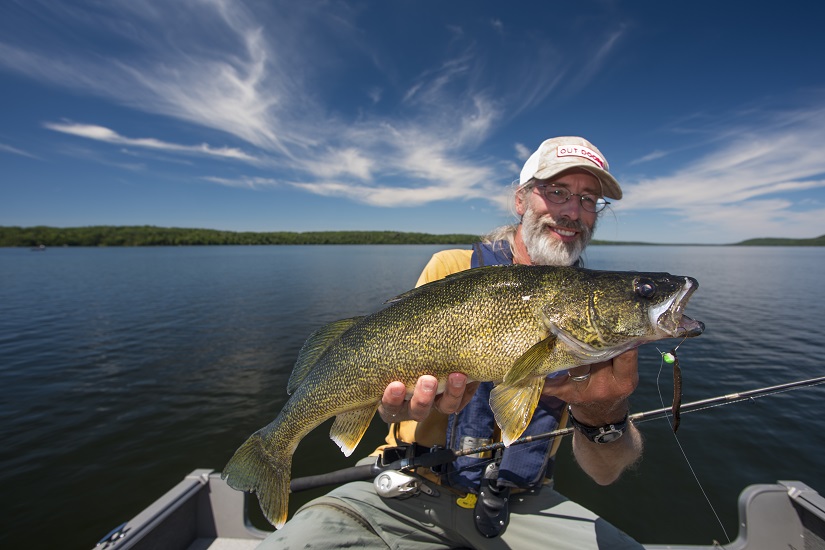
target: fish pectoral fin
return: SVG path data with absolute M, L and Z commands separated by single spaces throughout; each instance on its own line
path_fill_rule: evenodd
M 287 392 L 290 396 L 300 385 L 313 368 L 324 351 L 345 332 L 364 317 L 360 316 L 333 322 L 312 333 L 302 346 L 287 385 Z
M 376 404 L 338 414 L 330 430 L 330 437 L 341 449 L 345 456 L 350 456 L 360 441 L 367 429 L 378 407 L 379 403 Z
M 544 382 L 544 377 L 535 377 L 531 380 L 515 385 L 500 384 L 491 390 L 490 405 L 496 421 L 500 428 L 503 442 L 507 446 L 520 437 L 529 423 L 540 398 Z
M 557 340 L 555 336 L 551 334 L 534 345 L 515 361 L 505 376 L 503 382 L 504 385 L 515 385 L 519 384 L 524 380 L 540 374 L 548 375 L 551 371 L 547 369 L 546 364 L 555 347 Z

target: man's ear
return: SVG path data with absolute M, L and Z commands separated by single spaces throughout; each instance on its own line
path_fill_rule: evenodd
M 523 216 L 526 211 L 527 207 L 526 201 L 527 201 L 526 193 L 522 191 L 517 191 L 515 195 L 515 206 L 516 212 L 519 217 Z

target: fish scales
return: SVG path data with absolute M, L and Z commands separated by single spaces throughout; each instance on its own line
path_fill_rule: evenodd
M 583 269 L 540 266 L 496 266 L 465 271 L 405 293 L 374 314 L 329 324 L 309 337 L 299 356 L 288 386 L 291 396 L 275 420 L 251 436 L 236 452 L 222 474 L 235 489 L 256 492 L 266 517 L 278 528 L 286 521 L 292 455 L 301 439 L 324 420 L 336 416 L 329 435 L 349 457 L 375 414 L 385 387 L 392 381 L 403 381 L 410 394 L 418 378 L 425 373 L 437 377 L 442 386 L 451 372 L 464 372 L 470 380 L 496 382 L 490 402 L 507 444 L 519 436 L 531 418 L 546 374 L 580 365 L 606 360 L 644 342 L 678 336 L 692 336 L 701 333 L 701 324 L 682 315 L 685 304 L 698 285 L 693 278 L 659 273 L 603 272 Z
M 466 373 L 473 379 L 500 379 L 518 351 L 535 342 L 538 332 L 536 315 L 530 310 L 529 302 L 521 299 L 522 293 L 512 285 L 490 295 L 480 292 L 477 285 L 465 287 L 458 285 L 449 285 L 434 305 L 417 300 L 401 301 L 376 314 L 372 315 L 342 335 L 340 344 L 323 357 L 310 379 L 315 384 L 322 384 L 327 374 L 321 367 L 327 364 L 340 365 L 342 376 L 363 381 L 365 390 L 373 384 L 385 385 L 394 380 L 400 380 L 412 388 L 422 373 L 445 376 L 458 367 L 467 367 L 474 370 Z M 504 334 L 503 344 L 489 337 L 495 333 Z M 518 294 L 518 300 L 504 298 L 505 293 Z M 365 393 L 364 399 L 375 399 L 374 393 Z M 489 316 L 490 310 L 498 312 L 494 318 Z M 479 365 L 479 358 L 486 360 Z

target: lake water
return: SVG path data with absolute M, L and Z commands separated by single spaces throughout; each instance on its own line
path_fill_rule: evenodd
M 274 418 L 286 398 L 285 385 L 304 338 L 327 322 L 379 310 L 385 300 L 410 288 L 430 255 L 444 246 L 219 247 L 0 250 L 0 479 L 6 512 L 0 518 L 0 547 L 89 548 L 112 528 L 133 516 L 196 467 L 220 470 L 244 438 Z M 825 339 L 822 309 L 825 304 L 825 248 L 661 247 L 591 246 L 587 253 L 588 268 L 667 272 L 697 277 L 700 283 L 687 314 L 706 323 L 706 333 L 680 347 L 686 402 L 825 374 L 820 345 Z M 737 534 L 736 499 L 744 485 L 798 478 L 825 494 L 825 416 L 821 405 L 825 390 L 820 386 L 683 416 L 677 438 L 731 538 Z M 565 443 L 557 464 L 557 488 L 645 542 L 706 543 L 727 541 L 665 420 L 640 424 L 647 441 L 642 463 L 610 488 L 598 487 L 578 470 Z M 345 467 L 368 452 L 385 432 L 376 422 L 351 458 L 346 460 L 321 426 L 306 438 L 297 451 L 293 478 Z M 634 412 L 658 408 L 670 402 L 670 368 L 663 369 L 655 343 L 640 349 L 640 387 L 631 399 Z M 292 509 L 320 492 L 293 494 Z M 658 343 L 663 350 L 675 342 Z

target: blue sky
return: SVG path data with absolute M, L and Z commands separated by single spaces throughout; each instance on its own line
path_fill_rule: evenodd
M 825 234 L 825 35 L 821 28 L 825 7 L 817 2 L 630 1 L 626 2 L 372 1 L 363 2 L 231 0 L 86 1 L 4 0 L 0 12 L 0 225 L 151 225 L 252 231 L 387 230 L 479 234 L 513 219 L 502 201 L 525 159 L 546 137 L 581 134 L 602 150 L 626 195 L 602 215 L 596 239 L 683 243 L 728 243 L 754 237 L 812 237 Z

